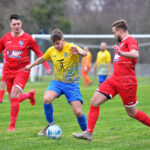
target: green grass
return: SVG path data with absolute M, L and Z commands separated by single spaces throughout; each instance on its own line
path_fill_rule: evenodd
M 9 133 L 7 130 L 9 123 L 10 105 L 7 94 L 5 94 L 4 101 L 0 106 L 0 150 L 60 150 L 150 150 L 150 128 L 127 116 L 123 107 L 122 102 L 119 96 L 117 96 L 111 101 L 105 103 L 101 106 L 100 115 L 99 119 L 96 125 L 93 135 L 93 140 L 90 142 L 82 140 L 77 139 L 72 136 L 72 132 L 79 132 L 80 130 L 75 117 L 70 106 L 64 96 L 62 96 L 53 102 L 54 110 L 54 117 L 55 123 L 61 127 L 63 132 L 62 136 L 60 140 L 51 140 L 44 136 L 42 137 L 38 136 L 37 134 L 42 128 L 46 126 L 46 120 L 44 115 L 43 106 L 43 94 L 49 83 L 50 82 L 40 82 L 32 83 L 28 82 L 24 91 L 25 93 L 31 89 L 36 89 L 36 96 L 37 102 L 35 106 L 30 106 L 28 99 L 20 104 L 20 110 L 16 126 L 16 132 Z M 145 112 L 150 116 L 150 78 L 140 78 L 139 80 L 138 93 L 137 93 L 139 104 L 138 102 L 137 108 Z M 80 81 L 81 92 L 84 100 L 83 111 L 87 118 L 90 104 L 90 100 L 97 87 L 97 78 L 93 78 L 94 84 L 87 88 L 84 88 L 82 78 Z

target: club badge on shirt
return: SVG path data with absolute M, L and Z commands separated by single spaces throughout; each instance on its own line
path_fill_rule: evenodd
M 19 45 L 22 46 L 24 42 L 25 41 L 19 41 Z

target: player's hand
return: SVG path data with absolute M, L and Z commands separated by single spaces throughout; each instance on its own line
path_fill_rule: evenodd
M 75 47 L 71 47 L 70 50 L 71 50 L 71 54 L 75 55 L 79 55 L 79 52 L 77 48 Z
M 49 75 L 53 72 L 51 71 L 53 70 L 49 69 L 47 71 L 46 69 L 46 74 Z
M 118 54 L 122 56 L 122 53 L 124 52 L 121 51 L 119 46 L 118 45 L 114 45 L 113 48 L 114 51 L 118 53 Z
M 32 67 L 30 63 L 29 65 L 25 66 L 25 68 L 23 69 L 27 70 L 31 70 Z

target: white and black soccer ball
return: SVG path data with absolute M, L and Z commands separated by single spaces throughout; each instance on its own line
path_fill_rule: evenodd
M 51 125 L 53 126 L 49 126 L 46 131 L 46 136 L 52 139 L 57 139 L 61 138 L 62 134 L 62 132 L 61 128 L 57 125 Z

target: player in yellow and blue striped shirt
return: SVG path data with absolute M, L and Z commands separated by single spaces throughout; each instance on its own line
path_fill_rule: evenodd
M 34 66 L 38 64 L 42 63 L 47 60 L 51 60 L 53 62 L 54 66 L 54 75 L 53 79 L 47 89 L 44 96 L 44 106 L 45 114 L 48 124 L 46 127 L 39 132 L 39 135 L 44 135 L 46 134 L 46 130 L 49 126 L 54 124 L 53 114 L 53 110 L 52 101 L 63 94 L 65 95 L 68 102 L 72 106 L 72 110 L 73 110 L 77 118 L 77 120 L 83 132 L 84 131 L 85 131 L 87 127 L 86 118 L 82 111 L 81 105 L 83 102 L 79 86 L 79 75 L 78 68 L 79 56 L 87 56 L 86 52 L 76 45 L 71 43 L 67 43 L 64 39 L 62 31 L 58 29 L 56 29 L 52 31 L 51 36 L 51 40 L 53 44 L 53 46 L 48 49 L 43 56 L 43 57 L 39 58 L 34 62 L 26 67 L 27 68 L 24 69 L 29 70 Z
M 95 72 L 94 71 L 97 66 L 97 74 L 99 77 L 99 87 L 106 79 L 108 75 L 109 77 L 110 73 L 111 60 L 111 56 L 110 52 L 105 48 L 107 48 L 107 44 L 104 42 L 103 41 L 100 45 L 101 50 L 97 53 L 97 56 L 96 61 L 92 69 L 91 68 L 91 72 Z

